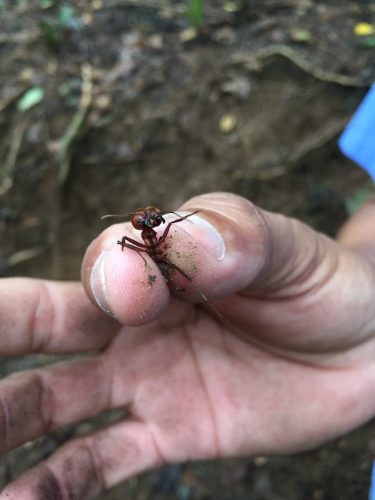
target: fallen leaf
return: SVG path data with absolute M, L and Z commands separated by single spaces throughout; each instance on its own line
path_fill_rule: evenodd
M 233 131 L 237 124 L 237 119 L 235 115 L 230 113 L 231 114 L 224 114 L 221 118 L 219 122 L 219 128 L 221 132 L 226 133 Z
M 369 23 L 361 22 L 362 23 L 357 23 L 354 27 L 353 31 L 356 36 L 361 37 L 370 35 L 375 34 L 375 27 L 374 25 Z
M 370 36 L 368 37 L 364 37 L 361 41 L 362 45 L 369 48 L 374 48 L 375 46 L 375 36 Z
M 191 41 L 197 37 L 197 30 L 193 27 L 191 27 L 184 30 L 180 33 L 179 37 L 182 42 L 187 42 Z
M 230 13 L 239 11 L 240 9 L 240 4 L 233 1 L 227 1 L 223 6 L 223 10 Z
M 233 78 L 227 81 L 222 84 L 222 91 L 226 93 L 231 94 L 242 99 L 246 99 L 249 95 L 251 90 L 251 84 L 248 78 L 243 76 L 239 75 L 237 76 L 233 76 Z
M 308 30 L 300 28 L 295 28 L 291 30 L 290 35 L 291 40 L 295 41 L 296 42 L 309 42 L 311 39 L 311 34 Z
M 44 96 L 44 89 L 41 87 L 33 87 L 26 91 L 23 95 L 19 100 L 17 104 L 18 111 L 24 112 L 30 109 L 36 105 L 41 102 Z

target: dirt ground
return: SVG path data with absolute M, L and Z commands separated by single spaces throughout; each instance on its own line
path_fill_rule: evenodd
M 375 7 L 372 1 L 253 0 L 205 1 L 204 18 L 195 19 L 195 30 L 185 14 L 187 1 L 168 0 L 114 1 L 0 0 L 0 275 L 7 276 L 21 275 L 59 279 L 78 279 L 82 256 L 89 242 L 106 226 L 99 218 L 105 213 L 124 212 L 150 204 L 173 210 L 194 194 L 222 190 L 238 193 L 267 209 L 294 216 L 333 236 L 348 214 L 372 188 L 367 175 L 339 153 L 336 140 L 375 76 L 375 35 L 359 36 L 355 29 L 359 22 L 375 23 Z M 101 495 L 99 499 L 258 500 L 346 500 L 367 498 L 370 466 L 375 452 L 374 422 L 317 450 L 290 457 L 274 457 L 172 466 L 137 477 Z M 0 485 L 11 480 L 73 436 L 106 423 L 117 415 L 103 415 L 89 422 L 70 427 L 17 449 L 1 460 Z M 51 357 L 36 356 L 19 359 L 3 359 L 0 364 L 1 375 L 55 361 Z M 28 94 L 35 104 L 22 100 Z

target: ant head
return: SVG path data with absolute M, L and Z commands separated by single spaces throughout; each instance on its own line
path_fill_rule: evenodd
M 174 212 L 162 212 L 154 206 L 149 206 L 145 208 L 140 208 L 131 213 L 125 214 L 108 214 L 101 217 L 101 219 L 114 218 L 121 217 L 126 217 L 131 216 L 131 222 L 134 228 L 138 230 L 142 230 L 148 228 L 152 228 L 156 227 L 165 222 L 163 215 L 170 213 L 176 213 Z
M 156 227 L 165 222 L 165 221 L 160 210 L 151 206 L 144 209 L 137 209 L 132 215 L 131 222 L 134 228 L 138 230 L 142 230 L 148 228 L 152 228 Z

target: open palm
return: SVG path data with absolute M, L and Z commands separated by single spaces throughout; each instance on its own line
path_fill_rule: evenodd
M 152 261 L 146 271 L 140 258 L 131 250 L 125 255 L 111 243 L 119 233 L 119 227 L 111 227 L 90 247 L 84 263 L 83 280 L 90 297 L 122 322 L 141 326 L 121 326 L 91 305 L 79 284 L 60 284 L 29 280 L 4 280 L 0 288 L 0 307 L 4 321 L 0 331 L 12 328 L 15 335 L 4 337 L 2 353 L 11 355 L 23 352 L 78 352 L 101 349 L 91 356 L 42 369 L 14 375 L 1 382 L 3 439 L 2 449 L 6 450 L 58 427 L 90 417 L 106 409 L 127 408 L 129 417 L 95 433 L 75 439 L 5 489 L 0 499 L 37 499 L 48 488 L 59 498 L 74 490 L 78 498 L 93 498 L 99 491 L 143 470 L 166 463 L 208 458 L 288 452 L 310 447 L 359 425 L 371 417 L 375 409 L 374 317 L 372 313 L 374 272 L 371 263 L 295 222 L 275 215 L 261 215 L 240 198 L 222 194 L 191 201 L 189 207 L 205 209 L 205 218 L 218 227 L 226 243 L 226 257 L 216 259 L 217 242 L 209 241 L 193 255 L 198 269 L 195 282 L 214 302 L 226 320 L 220 322 L 210 310 L 171 299 L 163 279 L 147 281 L 147 275 L 159 272 Z M 198 238 L 202 230 L 192 222 L 173 236 L 177 246 L 191 246 L 191 236 L 185 237 L 185 229 Z M 21 291 L 23 295 L 23 315 L 15 315 L 10 307 Z M 234 220 L 242 213 L 241 228 L 249 224 L 243 235 L 231 220 L 228 211 Z M 95 264 L 104 248 L 104 270 Z M 225 217 L 220 221 L 223 198 L 227 196 Z M 185 296 L 194 299 L 194 289 Z

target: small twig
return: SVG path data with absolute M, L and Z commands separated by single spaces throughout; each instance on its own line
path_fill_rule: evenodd
M 20 88 L 13 93 L 12 95 L 8 96 L 0 102 L 0 113 L 4 111 L 7 107 L 13 104 L 13 102 L 17 100 L 27 89 L 27 87 L 22 87 L 24 88 Z
M 129 8 L 133 7 L 138 8 L 144 8 L 152 10 L 154 9 L 157 10 L 165 8 L 165 2 L 159 1 L 154 2 L 154 5 L 147 2 L 143 2 L 135 0 L 113 0 L 109 1 L 103 2 L 103 5 L 95 9 L 96 11 L 101 10 L 105 10 L 117 8 Z
M 363 2 L 359 3 L 348 3 L 340 5 L 325 5 L 324 8 L 329 12 L 333 12 L 339 14 L 348 14 L 371 13 L 375 13 L 375 5 L 370 3 L 366 4 Z
M 82 85 L 80 101 L 78 108 L 71 122 L 63 136 L 59 142 L 58 158 L 59 170 L 58 180 L 60 185 L 64 185 L 68 175 L 70 167 L 72 153 L 74 144 L 78 137 L 82 134 L 88 113 L 92 100 L 92 91 L 93 87 L 92 78 L 92 66 L 88 64 L 84 64 L 81 71 L 82 77 Z
M 31 259 L 36 257 L 36 256 L 40 255 L 46 251 L 46 247 L 44 246 L 38 246 L 31 248 L 27 249 L 16 252 L 10 256 L 6 259 L 6 263 L 7 267 L 15 266 L 16 265 L 20 263 Z
M 33 31 L 24 33 L 4 34 L 5 33 L 0 34 L 0 44 L 7 44 L 11 43 L 16 44 L 28 44 L 37 40 L 40 36 L 40 32 L 35 30 Z
M 61 213 L 61 188 L 65 183 L 69 173 L 74 145 L 87 129 L 89 110 L 92 102 L 93 88 L 93 75 L 92 66 L 88 64 L 83 64 L 81 68 L 82 82 L 81 91 L 81 95 L 78 108 L 64 134 L 57 144 L 57 159 L 58 175 L 56 181 L 56 190 L 52 207 L 50 220 L 51 224 L 50 232 L 52 245 L 51 259 L 51 271 L 52 277 L 56 279 L 61 278 L 61 235 L 60 231 Z
M 246 171 L 238 172 L 237 177 L 242 179 L 251 178 L 264 181 L 274 179 L 286 174 L 289 171 L 305 157 L 309 153 L 322 147 L 335 137 L 345 126 L 349 120 L 349 116 L 345 116 L 334 120 L 318 130 L 313 134 L 308 137 L 289 155 L 287 159 L 281 160 L 275 165 L 270 167 L 268 161 L 263 158 L 255 164 L 252 164 L 251 172 Z M 244 136 L 239 135 L 247 161 L 249 158 L 250 152 Z M 283 157 L 280 153 L 279 157 Z
M 350 119 L 350 115 L 335 119 L 331 122 L 329 122 L 318 130 L 304 141 L 296 149 L 288 160 L 288 164 L 291 166 L 296 164 L 307 154 L 314 150 L 316 150 L 325 145 L 342 131 Z
M 239 53 L 234 59 L 234 63 L 249 62 L 253 62 L 256 69 L 259 69 L 259 60 L 263 60 L 268 59 L 274 56 L 280 56 L 288 59 L 302 70 L 317 79 L 325 82 L 334 83 L 342 86 L 359 87 L 363 87 L 371 85 L 372 81 L 371 81 L 337 73 L 314 66 L 311 62 L 306 59 L 294 49 L 286 45 L 280 44 L 272 44 L 272 45 L 262 48 L 251 54 Z
M 27 122 L 24 117 L 15 127 L 12 134 L 10 148 L 6 159 L 4 164 L 0 171 L 0 196 L 4 195 L 13 185 L 13 179 L 16 166 L 17 157 L 19 152 L 26 127 Z

